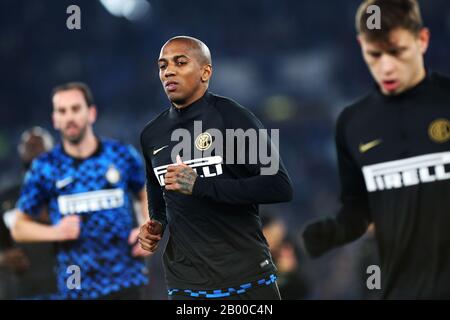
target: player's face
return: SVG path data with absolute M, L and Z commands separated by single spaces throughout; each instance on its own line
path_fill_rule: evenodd
M 397 95 L 414 86 L 423 79 L 425 73 L 423 56 L 427 49 L 429 41 L 429 34 L 428 30 L 424 29 L 417 36 L 408 30 L 399 28 L 391 32 L 389 36 L 389 43 L 370 42 L 363 36 L 358 37 L 362 50 L 364 59 L 370 70 L 373 77 L 385 95 Z
M 162 48 L 158 62 L 160 79 L 166 94 L 171 102 L 180 107 L 187 106 L 201 97 L 205 91 L 205 66 L 200 65 L 195 51 L 190 49 L 188 45 L 182 41 L 171 41 Z
M 57 92 L 53 97 L 53 119 L 54 127 L 61 132 L 63 139 L 71 143 L 76 144 L 80 143 L 86 135 L 87 130 L 90 129 L 96 118 L 96 111 L 93 106 L 88 107 L 82 92 L 76 89 Z

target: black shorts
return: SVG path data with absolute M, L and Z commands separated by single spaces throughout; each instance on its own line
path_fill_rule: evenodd
M 168 300 L 281 300 L 280 293 L 276 282 L 269 285 L 265 285 L 253 288 L 241 294 L 232 295 L 227 297 L 215 298 L 207 298 L 201 297 L 201 298 L 182 295 L 170 295 Z

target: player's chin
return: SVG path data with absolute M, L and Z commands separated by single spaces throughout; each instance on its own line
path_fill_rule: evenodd
M 77 144 L 78 143 L 82 140 L 82 135 L 80 133 L 72 134 L 63 133 L 64 139 L 73 144 Z
M 404 92 L 406 90 L 402 89 L 398 88 L 399 89 L 391 90 L 383 90 L 384 95 L 389 96 L 395 96 L 400 94 Z
M 183 104 L 183 103 L 186 99 L 185 94 L 181 92 L 177 91 L 171 92 L 166 91 L 166 93 L 169 99 L 172 103 L 179 104 Z

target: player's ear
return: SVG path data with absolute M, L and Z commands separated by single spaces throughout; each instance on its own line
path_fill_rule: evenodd
M 420 49 L 422 54 L 425 54 L 428 48 L 430 39 L 430 31 L 428 28 L 424 28 L 419 32 L 418 37 L 418 38 Z
M 203 66 L 203 70 L 201 78 L 202 82 L 208 82 L 212 75 L 212 66 L 211 64 L 207 64 Z
M 56 118 L 56 114 L 55 111 L 52 111 L 51 118 L 52 116 L 52 123 L 55 130 L 59 130 L 60 128 L 59 124 Z
M 359 33 L 356 37 L 356 39 L 359 45 L 361 46 L 362 44 L 362 37 Z
M 367 45 L 367 41 L 366 40 L 362 34 L 358 34 L 356 37 L 356 39 L 360 47 L 360 49 L 363 55 L 364 58 L 365 56 L 365 46 Z
M 89 108 L 89 123 L 91 124 L 95 123 L 95 122 L 97 118 L 97 107 L 95 105 L 91 105 Z

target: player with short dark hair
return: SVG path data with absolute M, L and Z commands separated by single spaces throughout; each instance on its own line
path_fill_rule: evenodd
M 51 95 L 52 100 L 55 95 L 56 94 L 63 91 L 74 90 L 78 90 L 83 95 L 85 102 L 87 106 L 95 106 L 95 103 L 93 95 L 91 90 L 85 83 L 81 82 L 69 82 L 57 86 L 53 88 Z
M 59 299 L 138 299 L 140 295 L 140 287 L 148 282 L 143 261 L 139 258 L 148 254 L 137 243 L 139 228 L 133 228 L 134 221 L 131 195 L 135 195 L 142 201 L 146 200 L 144 168 L 139 155 L 132 146 L 123 144 L 111 139 L 97 137 L 94 133 L 93 128 L 97 113 L 90 90 L 84 83 L 70 83 L 54 88 L 52 97 L 53 107 L 52 115 L 54 127 L 61 132 L 62 142 L 51 150 L 34 160 L 30 169 L 26 175 L 18 204 L 19 212 L 11 233 L 17 242 L 58 242 L 57 269 Z M 41 208 L 47 206 L 52 225 L 45 225 L 34 221 Z M 148 214 L 144 205 L 143 216 Z
M 389 299 L 450 298 L 450 239 L 448 230 L 450 225 L 449 203 L 450 193 L 450 79 L 425 68 L 424 56 L 429 44 L 429 30 L 423 27 L 417 0 L 367 0 L 362 3 L 357 15 L 358 38 L 364 59 L 377 85 L 369 94 L 343 111 L 339 117 L 336 130 L 336 144 L 341 184 L 341 198 L 342 206 L 336 217 L 323 219 L 308 224 L 303 233 L 304 245 L 312 257 L 319 256 L 331 249 L 355 240 L 365 233 L 370 222 L 374 223 L 381 264 L 381 288 L 383 297 Z M 366 28 L 367 8 L 376 4 L 381 10 L 381 29 Z
M 143 248 L 151 252 L 156 249 L 166 227 L 171 231 L 164 257 L 167 287 L 170 299 L 280 299 L 276 281 L 275 268 L 265 239 L 262 232 L 258 204 L 288 201 L 292 199 L 292 186 L 286 170 L 281 162 L 277 173 L 264 175 L 262 161 L 229 164 L 226 160 L 225 142 L 211 136 L 214 131 L 224 135 L 227 129 L 263 130 L 262 124 L 251 112 L 230 99 L 212 94 L 207 90 L 212 71 L 210 51 L 204 43 L 195 38 L 182 36 L 173 38 L 166 42 L 162 48 L 158 62 L 160 79 L 172 105 L 146 126 L 141 135 L 141 145 L 146 162 L 149 205 L 152 220 L 141 227 L 140 241 Z M 181 128 L 192 138 L 187 148 L 181 151 L 175 161 L 173 154 L 177 144 L 171 135 Z M 238 145 L 235 155 L 253 156 Z M 201 122 L 202 132 L 195 133 L 195 121 Z M 279 154 L 272 150 L 274 157 Z

